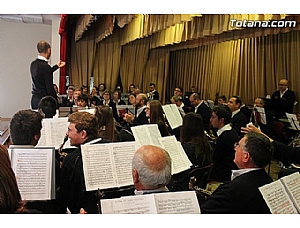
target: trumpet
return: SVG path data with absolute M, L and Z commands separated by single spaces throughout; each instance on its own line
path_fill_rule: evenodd
M 64 138 L 63 142 L 60 147 L 59 146 L 58 153 L 59 155 L 61 160 L 63 160 L 67 155 L 68 154 L 62 151 L 64 145 L 68 140 L 68 135 L 66 134 Z

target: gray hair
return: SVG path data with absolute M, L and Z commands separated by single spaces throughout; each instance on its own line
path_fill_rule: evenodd
M 148 145 L 140 148 L 135 154 L 132 161 L 132 169 L 136 169 L 139 175 L 139 180 L 143 186 L 149 189 L 153 188 L 158 188 L 164 186 L 168 184 L 171 178 L 171 170 L 172 168 L 171 159 L 167 151 L 157 146 Z

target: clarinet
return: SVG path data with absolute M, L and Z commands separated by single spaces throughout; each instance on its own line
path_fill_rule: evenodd
M 68 154 L 62 151 L 64 145 L 68 140 L 68 135 L 66 134 L 64 138 L 63 142 L 59 148 L 58 151 L 59 157 L 60 155 L 60 160 L 62 161 L 67 155 Z

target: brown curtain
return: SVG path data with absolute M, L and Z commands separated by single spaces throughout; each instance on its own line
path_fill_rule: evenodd
M 299 101 L 299 96 L 297 92 L 300 88 L 299 78 L 300 62 L 299 56 L 300 50 L 300 31 L 290 31 L 292 32 L 282 34 L 272 35 L 265 37 L 248 38 L 235 40 L 216 44 L 202 46 L 197 48 L 174 51 L 171 52 L 170 61 L 170 77 L 167 84 L 170 88 L 168 96 L 171 96 L 175 85 L 180 85 L 184 87 L 184 91 L 190 91 L 190 87 L 193 85 L 197 86 L 202 98 L 214 100 L 216 93 L 223 94 L 228 98 L 233 95 L 240 95 L 246 104 L 253 104 L 255 96 L 263 96 L 270 95 L 278 88 L 277 84 L 281 78 L 287 78 L 291 83 L 290 88 L 296 92 L 296 100 Z

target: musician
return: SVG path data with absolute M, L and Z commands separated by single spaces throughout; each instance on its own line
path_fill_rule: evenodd
M 213 159 L 214 167 L 211 174 L 210 178 L 213 180 L 222 182 L 230 180 L 232 170 L 236 170 L 237 168 L 236 164 L 233 161 L 235 152 L 234 149 L 234 145 L 239 139 L 237 132 L 231 127 L 230 122 L 231 116 L 231 112 L 228 106 L 223 105 L 219 105 L 214 107 L 210 120 L 213 127 L 217 129 L 217 136 L 216 145 L 213 150 Z
M 272 113 L 267 109 L 265 109 L 265 102 L 265 100 L 259 97 L 255 99 L 254 106 L 251 116 L 250 122 L 254 123 L 257 126 L 266 134 L 271 137 L 274 137 L 274 119 Z M 263 108 L 264 108 L 264 113 L 263 111 L 263 113 L 258 112 L 256 108 L 256 107 Z
M 269 214 L 270 211 L 259 190 L 259 187 L 263 186 L 272 182 L 272 178 L 265 171 L 265 166 L 271 162 L 273 148 L 268 138 L 258 133 L 252 132 L 245 135 L 235 146 L 235 154 L 234 161 L 240 169 L 232 171 L 232 180 L 220 185 L 212 194 L 201 207 L 201 213 L 224 214 Z
M 38 112 L 32 111 L 34 110 L 21 110 L 14 114 L 10 122 L 10 135 L 12 143 L 10 146 L 10 148 L 24 147 L 33 148 L 37 145 L 39 140 L 41 136 L 42 122 L 43 116 Z M 50 214 L 57 213 L 57 209 L 56 200 L 50 200 L 48 201 L 32 201 L 27 203 L 27 208 L 32 209 L 36 209 L 44 213 Z M 59 186 L 59 178 L 60 174 L 59 163 L 56 159 L 55 168 L 55 180 L 56 190 Z
M 96 196 L 95 197 L 96 192 L 87 192 L 85 186 L 82 158 L 80 145 L 87 143 L 106 143 L 110 142 L 109 140 L 98 138 L 98 126 L 97 117 L 87 112 L 75 112 L 70 115 L 68 119 L 69 124 L 67 134 L 70 141 L 70 145 L 78 147 L 76 150 L 68 154 L 64 159 L 62 165 L 60 187 L 58 194 L 59 212 L 62 213 L 66 213 L 67 208 L 73 213 L 79 213 L 81 207 L 88 213 L 96 213 L 98 212 Z
M 137 195 L 162 192 L 168 191 L 168 188 L 166 186 L 169 182 L 171 178 L 171 172 L 172 166 L 171 159 L 168 153 L 163 149 L 159 147 L 151 145 L 146 145 L 139 148 L 136 152 L 132 160 L 132 175 L 135 188 L 135 194 Z

